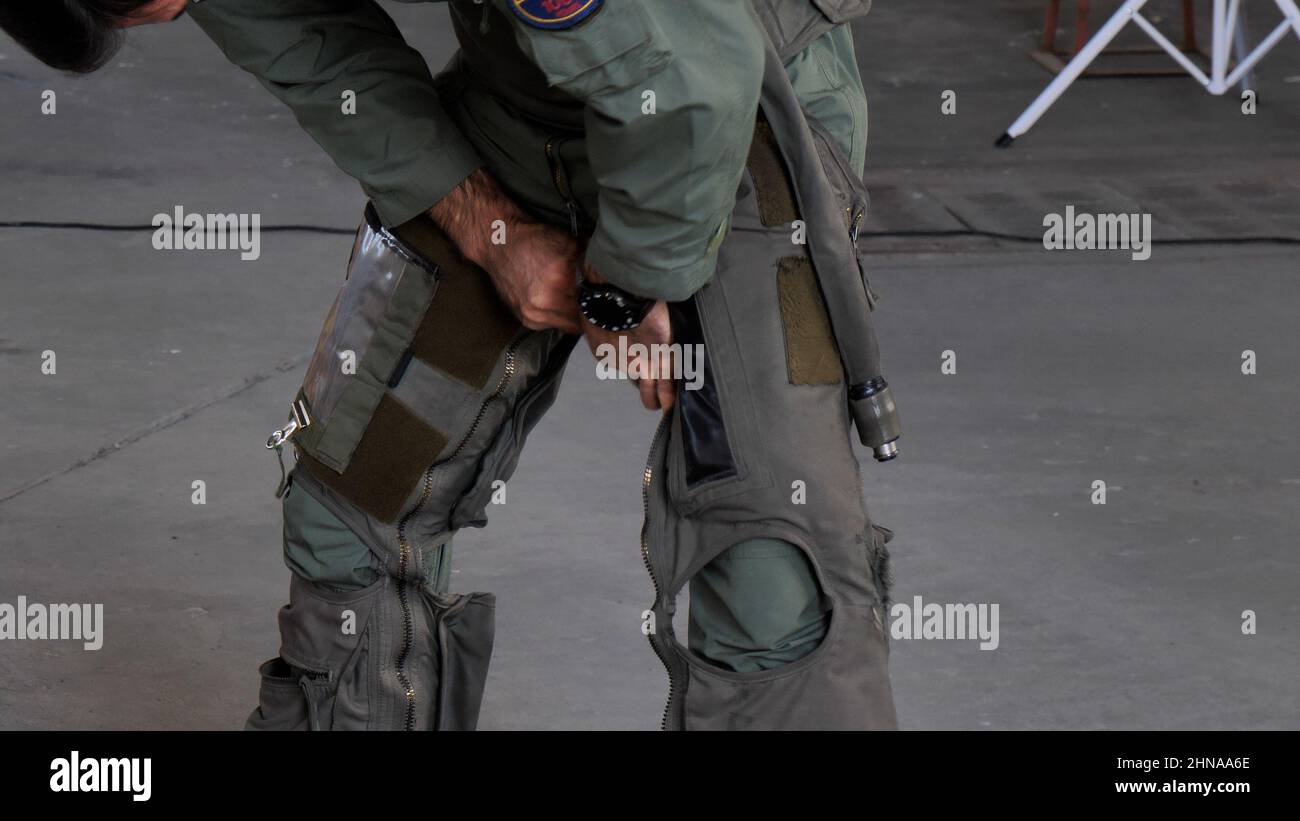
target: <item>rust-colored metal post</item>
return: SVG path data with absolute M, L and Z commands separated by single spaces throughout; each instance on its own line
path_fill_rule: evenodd
M 1090 0 L 1078 0 L 1078 5 L 1076 21 L 1075 41 L 1072 54 L 1077 54 L 1084 46 L 1087 42 L 1090 36 L 1088 19 L 1090 11 Z
M 1059 20 L 1060 0 L 1048 0 L 1041 47 L 1042 51 L 1050 53 L 1054 51 L 1056 34 Z

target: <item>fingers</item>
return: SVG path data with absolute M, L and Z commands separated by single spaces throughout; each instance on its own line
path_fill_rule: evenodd
M 598 359 L 603 355 L 599 349 L 603 345 L 617 346 L 621 352 L 620 341 L 627 339 L 630 360 L 617 363 L 618 372 L 636 385 L 643 406 L 648 410 L 667 410 L 673 406 L 676 396 L 673 355 L 667 343 L 671 335 L 666 322 L 666 310 L 652 310 L 640 327 L 632 331 L 619 333 L 604 331 L 584 321 L 583 329 L 591 349 Z M 661 302 L 657 308 L 664 308 Z
M 518 312 L 521 324 L 531 330 L 557 329 L 567 334 L 580 335 L 584 332 L 580 322 L 576 301 L 572 307 L 566 305 L 550 306 L 541 306 L 534 304 L 525 304 Z
M 658 404 L 664 411 L 668 411 L 673 407 L 676 397 L 676 381 L 673 379 L 662 379 L 657 381 L 656 388 L 657 392 Z
M 582 330 L 578 322 L 574 320 L 563 317 L 554 327 L 566 334 L 573 335 L 582 335 Z
M 625 351 L 619 340 L 626 339 L 628 343 L 626 352 L 631 354 L 630 360 L 616 362 L 617 371 L 636 385 L 642 405 L 650 411 L 671 409 L 675 403 L 677 390 L 674 368 L 674 355 L 669 346 L 671 334 L 666 308 L 663 303 L 659 303 L 638 328 L 628 332 L 619 333 L 602 330 L 584 320 L 581 325 L 591 351 L 600 360 L 609 353 L 600 351 L 601 346 L 609 345 L 621 352 Z
M 549 329 L 557 329 L 569 334 L 581 334 L 582 330 L 576 317 L 572 314 L 557 310 L 548 310 L 532 305 L 525 305 L 518 312 L 520 323 L 527 329 L 537 331 Z
M 673 407 L 676 397 L 676 382 L 672 369 L 671 355 L 665 352 L 658 357 L 657 368 L 649 370 L 653 377 L 640 379 L 637 384 L 641 395 L 642 404 L 649 410 L 659 410 L 668 411 Z
M 568 334 L 583 335 L 583 327 L 580 309 L 575 292 L 571 299 L 567 300 L 556 314 L 556 323 L 555 327 Z
M 577 285 L 570 266 L 566 266 L 556 270 L 551 276 L 550 288 L 543 297 L 545 307 L 551 318 L 551 326 L 570 334 L 582 334 Z
M 175 19 L 184 11 L 188 0 L 153 0 L 118 20 L 118 26 L 123 28 L 171 21 Z
M 529 314 L 521 318 L 521 323 L 525 328 L 535 331 L 554 329 L 570 335 L 582 335 L 582 330 L 577 321 L 567 316 L 556 314 Z
M 576 286 L 570 278 L 561 278 L 553 275 L 543 279 L 539 278 L 530 283 L 526 299 L 517 312 L 522 325 L 531 330 L 557 329 L 570 334 L 582 334 L 582 329 L 579 319 L 579 308 Z
M 636 384 L 639 390 L 642 403 L 647 410 L 656 410 L 660 408 L 656 385 L 665 380 L 647 379 L 640 379 Z
M 666 411 L 673 406 L 676 396 L 676 375 L 674 371 L 674 361 L 670 350 L 666 345 L 660 349 L 658 378 L 655 385 L 657 402 L 657 406 Z M 659 333 L 661 338 L 666 341 L 670 341 L 671 335 L 664 321 L 663 326 Z
M 556 329 L 568 334 L 580 334 L 582 330 L 575 272 L 580 247 L 574 239 L 552 227 L 535 223 L 521 223 L 514 226 L 514 232 L 509 243 L 491 246 L 495 251 L 491 257 L 481 259 L 478 264 L 486 270 L 497 292 L 523 326 L 534 331 Z

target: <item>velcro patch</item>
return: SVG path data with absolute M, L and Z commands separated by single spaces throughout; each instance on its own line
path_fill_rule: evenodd
M 511 6 L 516 16 L 532 27 L 544 29 L 567 29 L 576 25 L 599 10 L 603 6 L 604 0 L 511 0 Z
M 790 383 L 796 385 L 837 384 L 843 376 L 841 360 L 815 271 L 807 257 L 787 257 L 778 261 L 778 287 L 779 305 L 786 346 L 787 369 Z

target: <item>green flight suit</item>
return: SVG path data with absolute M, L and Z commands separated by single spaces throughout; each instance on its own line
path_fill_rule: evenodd
M 600 214 L 588 247 L 588 261 L 609 280 L 634 293 L 669 300 L 685 299 L 709 279 L 752 134 L 744 121 L 756 105 L 760 33 L 740 11 L 741 0 L 686 5 L 679 0 L 612 0 L 569 33 L 531 29 L 473 0 L 403 0 L 450 6 L 468 73 L 520 115 L 585 133 L 585 156 L 572 158 L 571 184 L 587 215 Z M 373 0 L 208 0 L 190 14 L 232 62 L 249 72 L 291 109 L 301 126 L 345 172 L 359 181 L 385 225 L 399 225 L 424 212 L 485 161 L 514 158 L 501 182 L 535 213 L 566 223 L 566 205 L 557 199 L 544 156 L 524 156 L 521 124 L 493 100 L 479 100 L 478 112 L 500 157 L 484 158 L 446 110 L 422 56 L 404 42 L 394 23 Z M 835 28 L 787 63 L 791 77 L 808 110 L 833 132 L 860 171 L 865 157 L 866 106 L 849 30 Z M 621 28 L 640 38 L 654 34 L 657 51 L 642 60 L 671 60 L 672 66 L 655 74 L 656 116 L 641 118 L 644 88 L 619 82 L 616 71 L 631 75 L 652 67 L 623 65 L 571 75 L 581 60 L 613 59 L 631 44 L 617 38 Z M 341 115 L 342 94 L 349 89 L 359 95 L 356 115 Z M 601 38 L 594 55 L 574 46 L 586 37 Z
M 436 79 L 383 11 L 370 0 L 213 0 L 194 9 L 193 17 L 234 63 L 249 71 L 292 109 L 302 127 L 363 187 L 384 226 L 409 224 L 477 167 L 487 166 L 518 201 L 534 215 L 588 237 L 587 260 L 609 280 L 634 293 L 680 303 L 701 289 L 713 276 L 751 148 L 765 34 L 740 1 L 686 5 L 677 0 L 608 1 L 571 30 L 533 27 L 515 17 L 510 0 L 452 0 L 448 7 L 462 50 Z M 755 673 L 795 662 L 814 651 L 826 636 L 831 613 L 805 551 L 785 539 L 754 536 L 716 556 L 691 577 L 690 645 L 693 652 L 719 668 L 738 673 Z M 290 492 L 285 499 L 285 556 L 296 578 L 343 597 L 381 582 L 385 561 L 359 535 L 368 529 L 317 498 L 335 498 L 318 489 L 313 493 Z M 860 177 L 865 159 L 866 107 L 849 28 L 840 24 L 826 29 L 782 59 L 790 84 L 807 113 L 821 123 Z M 421 584 L 434 597 L 446 596 L 450 567 L 450 534 L 418 551 Z M 343 92 L 357 93 L 357 114 L 340 116 Z M 779 8 L 769 13 L 779 24 L 801 16 Z

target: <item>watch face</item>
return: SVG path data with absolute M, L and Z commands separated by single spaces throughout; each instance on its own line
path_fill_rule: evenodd
M 579 300 L 584 316 L 594 325 L 605 330 L 618 332 L 635 328 L 643 318 L 651 304 L 649 301 L 636 298 L 611 286 L 585 285 L 580 289 Z

